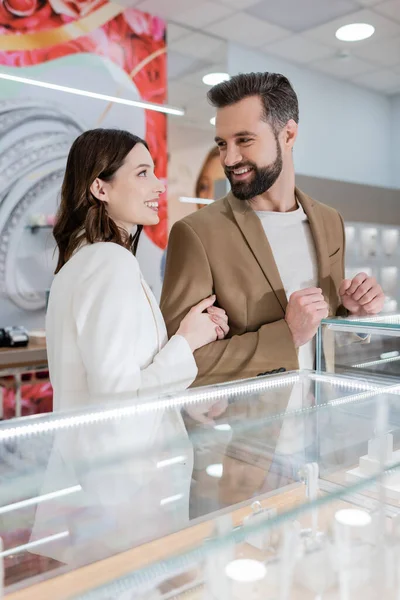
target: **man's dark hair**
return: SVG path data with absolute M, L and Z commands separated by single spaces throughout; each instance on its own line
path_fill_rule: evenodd
M 229 80 L 213 86 L 207 94 L 209 102 L 216 108 L 221 108 L 232 105 L 248 97 L 260 96 L 264 109 L 263 117 L 272 127 L 277 132 L 292 119 L 298 124 L 299 118 L 298 98 L 289 80 L 283 75 L 276 73 L 260 72 L 235 75 Z

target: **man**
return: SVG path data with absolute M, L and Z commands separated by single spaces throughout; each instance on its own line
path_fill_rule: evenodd
M 384 294 L 374 279 L 361 272 L 352 281 L 344 279 L 344 255 L 345 245 L 343 220 L 335 210 L 311 199 L 295 187 L 295 175 L 292 151 L 298 134 L 298 102 L 296 94 L 287 78 L 282 75 L 268 72 L 237 75 L 211 89 L 207 96 L 217 111 L 215 140 L 219 148 L 221 164 L 231 185 L 231 192 L 224 198 L 176 223 L 171 231 L 161 306 L 170 336 L 175 333 L 184 314 L 201 299 L 215 293 L 218 305 L 225 309 L 229 319 L 230 333 L 227 339 L 215 342 L 197 351 L 195 356 L 199 371 L 195 386 L 302 368 L 314 368 L 315 337 L 320 321 L 327 316 L 349 312 L 355 315 L 377 314 L 383 308 Z

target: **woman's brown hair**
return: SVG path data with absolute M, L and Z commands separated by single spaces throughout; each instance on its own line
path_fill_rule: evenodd
M 201 181 L 206 167 L 210 161 L 217 157 L 219 157 L 219 150 L 218 146 L 214 146 L 208 153 L 203 163 L 195 184 L 195 197 L 198 198 L 200 197 L 201 189 Z
M 106 204 L 95 197 L 89 189 L 96 178 L 109 182 L 124 162 L 126 157 L 136 144 L 141 143 L 148 149 L 146 142 L 139 137 L 123 130 L 99 128 L 87 131 L 80 135 L 73 143 L 69 153 L 61 191 L 61 201 L 56 217 L 56 222 L 53 232 L 59 251 L 58 262 L 55 273 L 59 271 L 82 243 L 113 242 L 131 250 L 135 254 L 137 247 L 142 226 L 138 225 L 137 230 L 133 236 L 118 227 L 108 214 Z

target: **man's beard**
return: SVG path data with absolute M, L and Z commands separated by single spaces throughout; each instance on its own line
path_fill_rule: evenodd
M 231 185 L 231 190 L 235 197 L 242 201 L 251 200 L 257 196 L 261 195 L 270 189 L 275 183 L 282 171 L 283 166 L 282 153 L 278 140 L 276 140 L 277 144 L 277 158 L 273 163 L 265 167 L 259 167 L 255 164 L 249 161 L 237 164 L 235 167 L 225 167 L 225 173 Z M 241 168 L 252 168 L 252 175 L 250 181 L 234 181 L 232 171 Z

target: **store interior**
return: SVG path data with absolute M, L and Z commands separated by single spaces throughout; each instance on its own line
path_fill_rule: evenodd
M 120 0 L 0 0 L 0 597 L 12 600 L 334 600 L 400 599 L 400 152 L 400 0 Z M 325 318 L 317 332 L 315 370 L 280 373 L 174 393 L 141 399 L 116 393 L 111 402 L 55 415 L 46 344 L 45 315 L 58 257 L 53 232 L 67 157 L 73 140 L 85 130 L 99 127 L 125 129 L 145 139 L 155 163 L 155 172 L 166 188 L 160 199 L 159 225 L 144 227 L 137 254 L 142 273 L 157 301 L 161 298 L 170 230 L 175 223 L 230 193 L 215 141 L 215 111 L 206 98 L 211 87 L 240 73 L 269 71 L 286 75 L 297 92 L 300 109 L 299 132 L 294 151 L 296 185 L 303 193 L 337 210 L 343 218 L 346 238 L 345 277 L 351 279 L 361 272 L 376 279 L 386 295 L 381 313 L 370 318 Z M 148 440 L 146 434 L 162 414 L 182 413 L 185 431 L 170 430 L 165 438 Z

